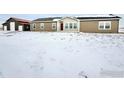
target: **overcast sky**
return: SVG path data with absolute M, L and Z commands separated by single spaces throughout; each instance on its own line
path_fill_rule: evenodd
M 32 20 L 43 17 L 57 16 L 70 16 L 79 15 L 83 15 L 81 14 L 0 14 L 0 24 L 4 23 L 7 19 L 11 17 L 15 17 L 25 19 Z M 124 14 L 114 14 L 119 16 L 123 18 L 120 20 L 120 26 L 123 27 L 124 27 L 124 21 L 123 17 L 124 19 Z

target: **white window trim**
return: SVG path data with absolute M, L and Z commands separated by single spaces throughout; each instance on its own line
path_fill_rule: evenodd
M 98 29 L 101 30 L 111 30 L 111 21 L 99 21 Z M 110 28 L 109 29 L 105 28 L 106 24 L 109 23 L 110 24 Z M 104 28 L 100 28 L 100 24 L 105 24 L 103 25 L 104 27 Z
M 64 25 L 64 29 L 67 30 L 77 30 L 78 28 L 78 23 L 76 22 L 66 22 Z M 72 23 L 72 28 L 70 28 L 70 23 Z M 77 28 L 74 28 L 74 24 L 76 24 Z M 68 24 L 68 28 L 66 28 L 66 24 Z
M 54 31 L 57 27 L 56 23 L 52 23 L 52 28 Z M 55 25 L 55 29 L 54 27 Z
M 64 25 L 65 30 L 70 30 L 70 27 L 69 26 L 70 22 L 66 22 Z M 68 24 L 68 28 L 66 28 L 66 24 Z
M 70 30 L 74 29 L 73 26 L 74 28 L 73 22 L 70 22 L 69 24 L 69 29 L 72 29 Z M 70 28 L 71 25 L 70 24 L 72 24 L 72 28 Z
M 65 23 L 64 27 L 67 31 L 69 29 L 69 24 L 70 23 Z M 66 28 L 66 24 L 67 24 L 67 26 L 68 28 Z
M 40 29 L 43 30 L 44 30 L 44 23 L 40 23 Z
M 78 29 L 78 23 L 74 23 L 73 24 L 73 29 Z M 74 28 L 75 24 L 76 24 L 76 28 Z

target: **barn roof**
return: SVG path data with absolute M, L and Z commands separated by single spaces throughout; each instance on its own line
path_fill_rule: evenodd
M 23 19 L 12 17 L 11 18 L 19 22 L 25 22 L 29 23 L 31 21 L 29 20 Z
M 32 21 L 23 19 L 12 17 L 11 17 L 7 20 L 6 21 L 6 22 L 1 25 L 3 25 L 7 24 L 7 21 L 11 19 L 15 19 L 13 20 L 20 22 L 22 24 L 28 24 Z

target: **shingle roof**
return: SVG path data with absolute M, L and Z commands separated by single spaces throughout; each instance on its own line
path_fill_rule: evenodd
M 121 17 L 111 14 L 105 14 L 99 15 L 91 14 L 93 15 L 88 15 L 76 16 L 77 19 L 103 19 L 116 18 L 121 18 Z
M 86 15 L 76 16 L 72 16 L 75 18 L 80 19 L 78 20 L 85 19 L 105 19 L 116 18 L 120 19 L 122 17 L 116 16 L 112 14 L 106 15 L 108 14 L 104 15 L 105 14 L 99 15 L 92 14 L 90 15 Z M 46 18 L 39 18 L 32 21 L 53 21 L 55 19 L 60 19 L 64 17 L 48 17 Z
M 104 19 L 117 18 L 121 18 L 117 16 L 115 17 L 75 17 L 78 19 Z
M 45 18 L 39 18 L 32 21 L 53 21 L 55 19 L 61 19 L 63 17 L 49 17 Z

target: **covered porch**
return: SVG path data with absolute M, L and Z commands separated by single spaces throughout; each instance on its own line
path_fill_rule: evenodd
M 66 32 L 79 32 L 80 30 L 80 21 L 77 19 L 73 17 L 64 17 L 61 19 L 55 20 L 53 21 L 57 21 L 57 31 L 60 31 L 63 32 L 61 31 Z

